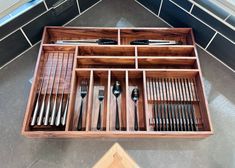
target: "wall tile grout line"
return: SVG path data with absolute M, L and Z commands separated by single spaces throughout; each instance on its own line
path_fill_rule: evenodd
M 160 7 L 159 6 L 158 16 L 160 16 L 160 13 L 162 6 L 164 0 L 161 0 Z
M 204 11 L 216 19 L 219 20 L 219 21 L 232 29 L 234 29 L 232 25 L 228 23 L 224 20 L 219 17 L 212 12 L 207 9 L 199 4 L 195 3 L 197 2 L 189 1 L 192 3 L 202 10 Z M 173 4 L 174 2 L 170 0 Z
M 29 39 L 21 27 L 20 30 L 27 41 L 30 45 L 31 47 L 32 45 L 32 44 Z
M 222 61 L 208 51 L 198 44 L 196 44 L 197 46 L 201 48 L 201 49 L 207 53 L 213 58 L 215 59 L 222 64 L 227 68 L 230 70 L 234 73 L 235 73 L 235 70 L 233 69 Z
M 18 59 L 18 58 L 28 51 L 35 46 L 41 42 L 42 41 L 39 41 L 33 45 L 21 53 L 11 60 L 3 65 L 3 66 L 0 67 L 0 70 L 4 68 L 4 67 Z
M 56 6 L 51 7 L 54 9 L 62 5 L 68 1 L 69 0 L 64 0 L 64 1 L 60 3 Z
M 235 42 L 232 41 L 234 40 L 232 40 L 221 33 L 219 32 L 215 29 L 200 19 L 193 15 L 183 8 L 174 2 L 170 0 L 168 0 L 176 6 L 183 10 L 187 13 L 193 17 L 207 26 L 222 36 L 228 40 L 232 43 L 234 44 Z
M 101 0 L 97 2 L 85 10 L 75 17 L 63 25 L 61 26 L 64 26 L 68 24 L 77 18 L 90 9 L 102 1 L 103 0 Z
M 207 51 L 207 49 L 216 36 L 218 33 L 216 31 L 215 33 L 212 37 L 210 41 L 208 43 L 205 48 Z
M 134 1 L 137 3 L 148 11 L 156 17 L 158 18 L 169 26 L 172 27 L 174 26 L 171 25 L 163 19 L 157 15 L 149 9 L 142 4 L 136 0 Z M 162 1 L 163 1 L 164 0 L 162 0 Z
M 231 16 L 233 15 L 229 14 L 224 20 L 225 21 Z
M 19 28 L 8 34 L 2 38 L 0 40 L 1 41 L 9 36 L 14 33 L 21 28 L 22 28 L 29 23 L 35 20 L 44 14 L 48 12 L 49 11 L 44 11 L 44 12 L 32 19 L 21 26 Z
M 13 34 L 21 28 L 21 27 L 17 29 L 8 34 L 2 38 L 1 37 L 0 42 L 9 36 Z
M 27 22 L 21 26 L 17 29 L 8 34 L 2 38 L 0 40 L 1 42 L 3 40 L 17 31 L 21 29 L 23 30 L 23 27 L 35 20 L 39 18 L 41 16 L 46 13 L 52 8 L 56 8 L 65 3 L 66 2 L 68 1 L 66 0 L 62 3 L 61 3 L 55 7 L 51 7 L 50 9 L 45 11 L 39 15 Z M 27 36 L 26 33 L 25 35 Z
M 81 12 L 80 7 L 78 0 L 76 0 L 77 7 L 80 15 Z
M 45 1 L 46 0 L 43 0 L 44 5 L 47 11 L 49 10 L 49 9 Z
M 27 36 L 25 33 L 26 37 L 24 35 L 24 37 L 25 37 L 28 42 L 30 42 L 29 44 L 31 43 L 30 47 L 21 53 L 19 54 L 14 58 L 0 67 L 0 71 L 2 69 L 9 64 L 14 61 L 32 48 L 41 42 L 41 40 L 32 45 L 32 43 L 31 42 L 27 40 Z M 97 2 L 85 10 L 81 13 L 80 13 L 75 17 L 69 21 L 62 25 L 63 26 L 64 26 L 68 24 L 77 18 L 90 9 L 102 1 L 103 0 L 101 0 Z M 1 41 L 17 31 L 21 29 L 22 29 L 22 31 L 20 32 L 24 33 L 22 32 L 23 30 L 22 27 L 26 25 L 24 23 L 24 25 L 17 29 L 12 32 L 6 36 L 1 39 L 0 41 Z M 26 23 L 26 24 L 29 23 L 37 18 L 47 12 L 46 10 L 45 12 L 44 12 L 38 16 Z
M 194 7 L 194 4 L 192 4 L 192 8 L 191 6 L 189 13 L 191 13 Z
M 235 70 L 234 70 L 229 66 L 216 57 L 211 53 L 204 48 L 198 44 L 197 43 L 195 44 L 201 48 L 201 49 L 207 53 L 212 57 L 215 59 L 227 68 L 233 72 L 235 72 Z M 142 4 L 136 0 L 134 1 L 137 3 L 148 11 L 156 17 L 158 18 L 171 27 L 174 27 L 171 25 L 163 19 L 160 17 L 159 17 L 154 13 Z

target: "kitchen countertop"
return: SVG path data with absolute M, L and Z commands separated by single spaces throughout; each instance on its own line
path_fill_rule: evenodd
M 231 168 L 235 167 L 235 84 L 235 74 L 198 46 L 198 50 L 209 108 L 214 129 L 214 135 L 204 139 L 102 139 L 29 139 L 24 137 L 20 134 L 27 101 L 31 85 L 29 81 L 32 78 L 39 48 L 39 44 L 33 47 L 17 59 L 0 70 L 0 155 L 0 167 L 7 168 L 19 167 L 26 168 L 32 168 L 47 167 L 54 168 L 90 167 L 98 161 L 103 154 L 117 141 L 141 167 L 151 168 L 172 167 L 188 167 L 195 168 L 204 167 L 209 168 L 222 167 Z M 107 26 L 114 27 L 118 26 L 135 27 L 169 27 L 166 23 L 150 13 L 138 4 L 131 0 L 124 1 L 114 0 L 112 1 L 104 0 L 68 24 L 68 26 Z

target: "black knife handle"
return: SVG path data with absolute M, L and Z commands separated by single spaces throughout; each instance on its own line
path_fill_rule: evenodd
M 77 130 L 80 131 L 82 130 L 82 118 L 83 104 L 83 99 L 81 100 L 80 113 L 78 123 Z
M 99 107 L 98 119 L 97 124 L 97 130 L 100 130 L 101 126 L 101 104 L 100 102 Z
M 99 45 L 117 45 L 118 44 L 116 40 L 108 39 L 100 39 L 97 41 Z
M 133 45 L 149 45 L 149 40 L 133 40 L 135 41 L 131 41 L 130 44 Z
M 119 113 L 118 104 L 117 97 L 116 100 L 116 120 L 115 129 L 118 130 L 120 129 L 119 117 Z
M 137 111 L 137 106 L 135 102 L 134 109 L 134 115 L 135 113 L 134 122 L 134 130 L 137 131 L 138 129 L 138 124 Z

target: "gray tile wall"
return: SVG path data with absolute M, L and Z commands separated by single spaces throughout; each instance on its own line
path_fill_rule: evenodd
M 36 43 L 41 40 L 43 30 L 44 26 L 59 26 L 63 25 L 73 18 L 77 16 L 87 9 L 100 0 L 47 0 L 38 4 L 28 11 L 0 27 L 0 67 L 1 67 L 8 62 Z
M 234 31 L 235 17 L 231 15 L 227 12 L 214 5 L 210 5 L 209 2 L 202 0 L 195 0 L 201 5 L 211 12 L 212 12 L 228 24 L 225 24 L 219 20 L 195 5 L 193 5 L 187 0 L 136 0 L 144 6 L 174 27 L 192 27 L 194 31 L 196 42 L 202 47 L 211 53 L 226 64 L 233 69 L 235 69 L 234 57 L 232 52 L 234 48 L 235 35 Z M 4 25 L 0 29 L 0 51 L 2 51 L 0 57 L 0 67 L 39 41 L 40 41 L 42 35 L 43 27 L 47 25 L 54 25 L 58 26 L 64 24 L 84 11 L 99 1 L 100 0 L 45 0 L 45 3 L 40 3 L 28 11 Z M 9 48 L 9 46 L 13 45 L 10 52 L 6 52 Z M 14 39 L 10 45 L 8 45 L 10 39 Z
M 235 70 L 235 60 L 234 51 L 235 47 L 234 43 L 235 39 L 235 33 L 234 29 L 235 21 L 235 17 L 224 10 L 208 1 L 202 0 L 195 0 L 199 5 L 192 4 L 189 0 L 156 0 L 154 4 L 152 0 L 146 0 L 148 1 L 140 0 L 136 0 L 151 11 L 157 14 L 157 13 L 153 11 L 157 11 L 160 9 L 158 16 L 174 27 L 192 27 L 194 32 L 196 42 L 202 47 L 227 65 L 231 68 Z M 155 5 L 156 1 L 160 2 L 160 7 Z M 210 15 L 212 12 L 215 16 Z

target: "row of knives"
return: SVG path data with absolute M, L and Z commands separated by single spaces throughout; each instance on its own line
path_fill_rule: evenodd
M 103 39 L 90 39 L 72 40 L 59 40 L 51 42 L 54 44 L 67 45 L 90 44 L 107 45 L 116 45 L 119 43 L 115 40 L 111 39 L 107 39 L 101 38 Z M 146 39 L 137 39 L 139 40 L 134 40 L 129 43 L 131 45 L 182 45 L 183 43 L 182 41 L 168 40 L 164 40 Z
M 60 53 L 54 53 L 46 55 L 44 59 L 42 65 L 41 72 L 37 89 L 37 93 L 35 99 L 35 103 L 31 120 L 30 125 L 33 127 L 50 126 L 50 127 L 54 126 L 58 127 L 59 126 L 65 126 L 68 109 L 69 102 L 69 98 L 68 87 L 70 83 L 73 60 L 73 56 L 68 54 Z
M 147 98 L 149 102 L 153 104 L 152 109 L 153 119 L 149 121 L 154 125 L 154 131 L 198 131 L 198 124 L 197 117 L 195 111 L 194 104 L 198 102 L 197 91 L 195 85 L 195 81 L 190 78 L 147 78 Z

